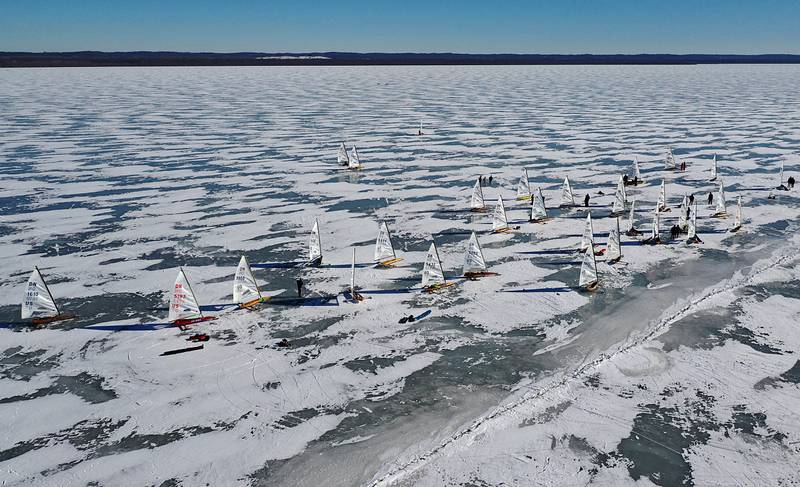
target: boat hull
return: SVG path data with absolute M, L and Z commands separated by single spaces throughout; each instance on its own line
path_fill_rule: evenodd
M 73 314 L 65 313 L 50 317 L 35 318 L 31 320 L 31 324 L 38 326 L 43 326 L 52 323 L 72 319 L 77 316 Z
M 456 284 L 455 282 L 448 282 L 444 283 L 428 286 L 423 288 L 423 292 L 429 294 L 441 291 L 452 286 Z
M 208 321 L 216 320 L 216 316 L 201 316 L 203 317 L 188 319 L 179 319 L 172 322 L 173 325 L 181 327 Z

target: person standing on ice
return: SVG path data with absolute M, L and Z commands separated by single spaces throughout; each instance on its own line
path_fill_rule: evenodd
M 303 282 L 302 278 L 298 278 L 296 281 L 297 291 L 298 298 L 302 297 L 302 290 Z
M 692 195 L 689 195 L 689 199 L 688 201 L 690 207 L 694 202 L 694 194 L 690 194 Z
M 795 184 L 795 180 L 793 176 L 790 176 L 787 181 L 788 186 L 791 190 L 793 188 Z
M 709 193 L 708 198 L 708 204 L 709 206 L 713 204 L 713 193 Z
M 589 207 L 590 195 L 587 193 L 585 196 L 584 201 L 584 205 L 585 207 Z
M 490 174 L 488 178 L 488 181 L 491 186 L 493 180 L 493 176 Z

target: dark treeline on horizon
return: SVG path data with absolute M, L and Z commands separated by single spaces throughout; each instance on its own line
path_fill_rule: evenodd
M 77 52 L 0 52 L 0 67 L 76 67 L 109 66 L 199 66 L 308 65 L 312 66 L 339 65 L 594 65 L 618 64 L 639 65 L 670 64 L 705 64 L 800 63 L 800 55 L 782 54 L 741 55 L 733 54 L 636 54 L 632 55 L 610 54 L 603 55 L 587 54 L 469 54 L 443 53 L 357 53 L 335 52 L 295 53 L 264 53 L 250 52 L 228 53 L 178 52 L 158 52 L 144 51 L 122 52 L 81 51 Z

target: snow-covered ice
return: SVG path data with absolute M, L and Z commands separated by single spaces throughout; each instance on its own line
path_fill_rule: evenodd
M 0 476 L 6 485 L 648 485 L 790 485 L 800 483 L 796 469 L 800 440 L 800 367 L 795 329 L 800 307 L 797 191 L 775 191 L 781 160 L 789 177 L 800 169 L 800 109 L 795 88 L 800 66 L 674 66 L 0 69 L 0 367 Z M 605 249 L 618 177 L 630 173 L 637 156 L 645 184 L 626 188 L 637 206 L 636 227 L 648 235 L 662 179 L 669 211 L 660 215 L 663 245 L 649 246 L 622 235 L 622 261 L 611 266 L 598 256 L 601 290 L 592 294 L 577 289 L 585 208 L 558 208 L 563 178 L 568 175 L 578 203 L 589 193 L 596 247 Z M 78 317 L 37 330 L 19 324 L 19 303 L 32 266 L 40 267 L 59 306 Z M 205 312 L 219 317 L 184 332 L 165 325 L 167 295 L 182 265 Z M 231 307 L 233 276 L 242 253 L 247 255 L 268 302 L 250 311 Z M 696 195 L 700 246 L 668 239 L 684 194 Z M 446 275 L 457 284 L 433 295 L 420 293 L 420 270 L 433 238 Z M 489 270 L 498 274 L 473 281 L 458 279 L 470 232 L 476 231 Z M 551 220 L 528 223 L 529 203 L 515 199 L 522 168 L 527 168 L 532 188 L 542 188 Z M 400 263 L 390 270 L 372 267 L 373 248 L 380 220 L 388 221 Z M 732 234 L 733 216 L 719 220 L 705 198 L 723 181 L 730 213 L 741 195 L 745 225 Z M 323 260 L 320 268 L 294 264 L 307 258 L 308 234 L 318 219 Z M 357 146 L 364 170 L 352 173 L 336 166 L 340 142 Z M 164 357 L 196 330 L 211 335 L 203 350 Z M 491 210 L 502 195 L 512 233 L 491 234 Z M 476 178 L 492 175 L 483 188 L 487 213 L 467 211 Z M 346 299 L 353 247 L 357 252 L 356 284 L 365 301 L 355 305 Z M 686 172 L 664 171 L 664 160 L 670 147 Z M 295 278 L 304 279 L 307 299 L 295 299 Z M 713 154 L 718 158 L 718 179 L 709 182 Z M 411 313 L 423 319 L 398 323 Z

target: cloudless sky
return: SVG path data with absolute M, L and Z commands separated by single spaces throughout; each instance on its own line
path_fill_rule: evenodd
M 800 53 L 800 0 L 463 0 L 459 1 L 415 0 L 228 0 L 0 0 L 0 51 L 153 50 L 234 52 L 241 51 L 284 52 L 337 51 L 377 52 L 554 53 Z

